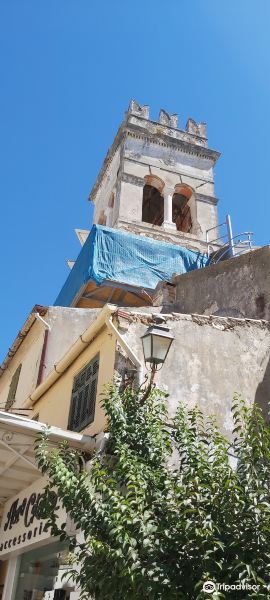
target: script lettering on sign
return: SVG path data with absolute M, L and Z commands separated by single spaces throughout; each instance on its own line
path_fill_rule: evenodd
M 33 524 L 34 518 L 41 520 L 41 502 L 44 497 L 44 493 L 37 493 L 33 492 L 29 497 L 25 497 L 20 504 L 20 499 L 16 499 L 11 506 L 9 511 L 7 514 L 7 519 L 4 525 L 4 531 L 11 528 L 19 522 L 22 517 L 26 528 Z M 57 504 L 57 497 L 55 492 L 50 492 L 51 496 L 50 499 L 54 509 Z
M 44 496 L 44 488 L 46 484 L 46 480 L 42 478 L 27 488 L 20 494 L 6 503 L 4 510 L 0 531 L 0 557 L 6 554 L 8 554 L 25 546 L 29 546 L 38 541 L 46 539 L 51 537 L 50 527 L 47 521 L 42 518 L 42 503 Z M 57 496 L 55 492 L 51 491 L 50 501 L 52 505 L 57 511 L 57 520 L 59 525 L 66 521 L 66 514 L 62 507 L 57 505 Z

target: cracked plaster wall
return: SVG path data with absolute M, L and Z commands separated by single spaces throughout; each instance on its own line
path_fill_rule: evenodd
M 270 384 L 269 360 L 270 356 L 270 332 L 267 322 L 217 317 L 175 314 L 165 318 L 175 337 L 164 366 L 156 377 L 157 385 L 169 392 L 168 404 L 170 415 L 174 414 L 180 401 L 184 401 L 190 406 L 198 404 L 205 413 L 215 413 L 225 433 L 229 434 L 232 429 L 230 410 L 234 393 L 238 392 L 250 402 L 258 401 L 265 408 L 269 396 Z M 147 314 L 143 317 L 133 312 L 129 320 L 120 318 L 119 325 L 121 333 L 143 363 L 142 347 L 140 338 L 152 318 Z
M 91 193 L 95 205 L 94 214 L 94 223 L 100 222 L 107 225 L 137 233 L 134 228 L 142 227 L 142 234 L 158 239 L 159 233 L 142 224 L 142 208 L 144 177 L 152 173 L 160 178 L 165 184 L 173 189 L 179 183 L 188 184 L 194 191 L 196 216 L 193 220 L 193 228 L 192 235 L 186 234 L 187 239 L 183 238 L 180 232 L 175 232 L 176 243 L 182 242 L 185 246 L 201 250 L 200 243 L 205 242 L 206 229 L 217 226 L 217 199 L 215 198 L 213 168 L 215 163 L 219 156 L 218 152 L 208 149 L 204 125 L 197 126 L 190 118 L 187 127 L 187 131 L 178 130 L 175 125 L 168 127 L 163 124 L 164 110 L 160 123 L 150 121 L 149 116 L 141 118 L 131 109 L 128 113 L 125 121 L 120 127 L 113 143 L 105 159 L 103 166 Z M 160 237 L 167 241 L 166 232 L 160 227 Z M 115 196 L 115 204 L 113 210 L 110 206 L 112 192 Z M 193 132 L 194 126 L 197 134 Z M 168 116 L 166 112 L 166 121 Z
M 270 246 L 266 246 L 240 256 L 208 267 L 175 277 L 174 282 L 176 286 L 175 309 L 182 313 L 194 313 L 220 315 L 270 320 Z
M 115 220 L 118 215 L 117 204 L 119 200 L 117 196 L 118 194 L 118 173 L 120 166 L 121 148 L 118 148 L 115 153 L 113 157 L 110 165 L 103 180 L 101 188 L 98 190 L 95 201 L 94 206 L 93 224 L 99 223 L 98 222 L 103 210 L 107 219 L 107 225 L 112 226 Z M 110 200 L 113 192 L 115 196 L 115 203 L 112 209 L 110 207 Z
M 129 137 L 125 140 L 123 170 L 129 181 L 121 181 L 121 189 L 119 219 L 138 222 L 142 221 L 142 201 L 144 177 L 150 174 L 158 176 L 168 186 L 173 188 L 180 183 L 186 183 L 195 190 L 198 186 L 198 191 L 215 201 L 214 190 L 213 170 L 211 161 L 180 152 L 177 148 L 168 148 L 149 142 L 147 143 L 143 140 Z M 206 239 L 206 229 L 217 226 L 217 206 L 210 201 L 206 202 L 200 200 L 198 195 L 196 199 L 197 217 L 199 228 L 196 234 L 200 239 Z

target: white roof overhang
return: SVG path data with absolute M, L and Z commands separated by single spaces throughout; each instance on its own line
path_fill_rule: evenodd
M 35 459 L 34 444 L 38 434 L 43 431 L 45 425 L 39 422 L 33 421 L 27 418 L 0 411 L 0 514 L 6 501 L 17 494 L 42 476 L 38 468 Z M 66 440 L 71 447 L 80 449 L 89 452 L 93 452 L 96 447 L 95 438 L 51 426 L 50 430 L 49 443 L 52 447 L 57 445 L 61 441 Z

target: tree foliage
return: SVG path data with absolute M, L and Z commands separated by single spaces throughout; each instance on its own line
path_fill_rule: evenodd
M 80 472 L 76 453 L 65 444 L 53 450 L 48 447 L 49 431 L 43 433 L 36 446 L 37 459 L 40 467 L 49 477 L 44 513 L 50 520 L 54 532 L 70 542 L 63 525 L 60 532 L 56 524 L 56 514 L 51 507 L 48 494 L 52 488 L 58 490 L 59 497 L 84 537 L 79 542 L 72 540 L 76 561 L 80 566 L 79 570 L 74 569 L 73 576 L 82 590 L 82 598 L 101 600 L 200 600 L 209 596 L 201 590 L 206 580 L 231 585 L 259 586 L 256 590 L 239 590 L 226 594 L 221 588 L 211 594 L 211 598 L 264 599 L 270 598 L 268 590 L 270 558 L 270 511 L 269 496 L 270 430 L 257 406 L 250 407 L 240 398 L 235 398 L 232 410 L 234 425 L 234 441 L 229 441 L 222 435 L 214 417 L 205 417 L 196 406 L 190 410 L 181 404 L 173 422 L 168 423 L 165 394 L 154 388 L 144 402 L 144 392 L 127 387 L 121 394 L 116 385 L 110 385 L 104 397 L 104 406 L 108 421 L 109 440 L 105 451 L 92 459 L 90 472 Z

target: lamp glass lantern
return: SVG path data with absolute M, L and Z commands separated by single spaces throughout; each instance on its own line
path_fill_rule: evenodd
M 145 363 L 151 363 L 152 368 L 156 368 L 160 364 L 162 365 L 165 361 L 174 337 L 168 327 L 154 324 L 154 325 L 149 327 L 143 336 L 141 336 Z

